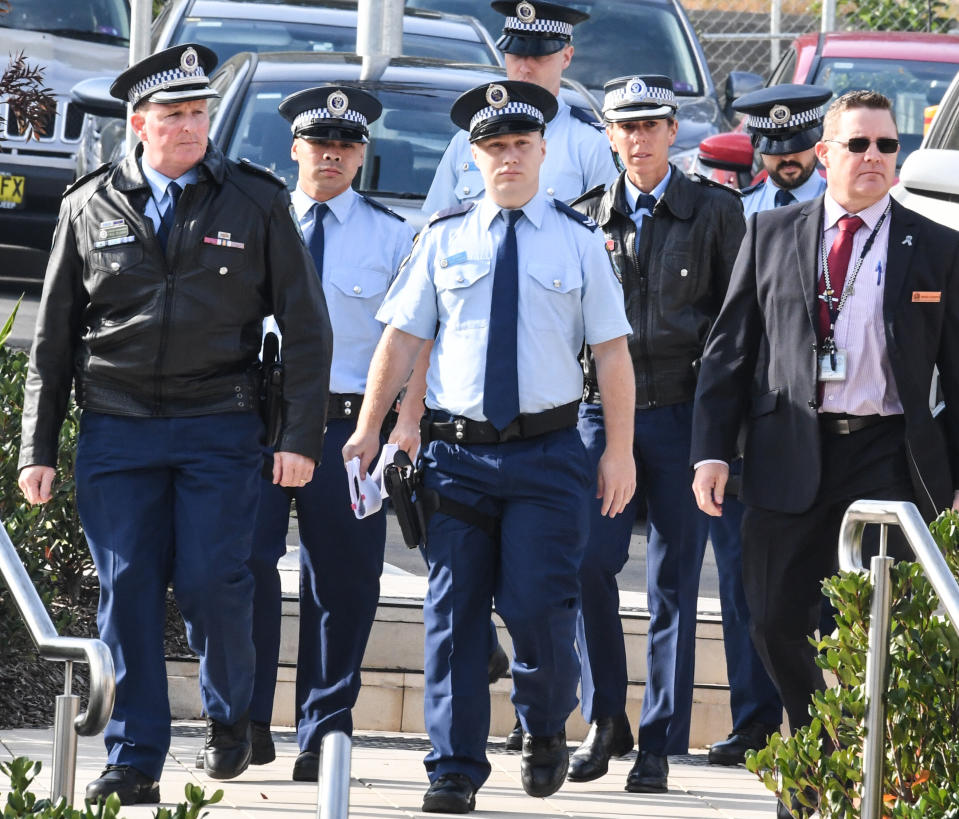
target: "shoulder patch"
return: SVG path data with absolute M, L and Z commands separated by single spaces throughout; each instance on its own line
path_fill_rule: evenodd
M 381 202 L 371 197 L 364 194 L 359 194 L 360 198 L 373 207 L 388 214 L 401 221 L 406 221 L 404 217 L 397 213 Z
M 761 181 L 741 189 L 740 193 L 744 196 L 752 193 L 758 190 L 763 186 L 764 182 Z
M 590 217 L 576 210 L 560 200 L 554 199 L 553 202 L 555 208 L 559 211 L 565 214 L 573 220 L 592 232 L 598 227 L 597 222 Z
M 604 125 L 596 119 L 592 112 L 576 106 L 570 106 L 570 112 L 571 116 L 578 120 L 595 128 L 600 131 L 605 131 Z
M 430 216 L 426 224 L 430 226 L 437 222 L 456 216 L 465 214 L 475 206 L 475 200 L 459 204 L 439 211 Z
M 741 192 L 729 186 L 723 184 L 698 173 L 689 175 L 694 181 L 706 186 L 722 190 L 737 197 L 738 198 L 742 196 L 744 192 Z
M 285 181 L 275 174 L 273 171 L 266 167 L 253 162 L 246 157 L 238 159 L 237 164 L 240 168 L 266 178 L 278 185 L 286 187 Z
M 570 202 L 570 205 L 574 206 L 600 197 L 605 193 L 606 189 L 605 185 L 600 184 L 585 192 Z
M 68 186 L 64 192 L 64 195 L 68 194 L 77 189 L 89 180 L 103 174 L 111 167 L 111 163 L 104 163 L 95 170 L 81 177 Z

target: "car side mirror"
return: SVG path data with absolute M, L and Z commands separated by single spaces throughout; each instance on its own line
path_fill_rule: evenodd
M 100 77 L 84 80 L 74 85 L 71 91 L 71 102 L 79 108 L 83 113 L 101 117 L 126 119 L 127 105 L 110 95 L 109 90 L 115 78 L 110 77 Z
M 726 184 L 731 184 L 740 189 L 751 182 L 754 153 L 750 137 L 746 133 L 726 132 L 707 137 L 700 142 L 698 160 L 700 165 L 726 174 L 711 174 Z
M 726 79 L 724 93 L 724 114 L 732 122 L 736 113 L 732 108 L 733 103 L 739 98 L 746 94 L 759 90 L 765 86 L 765 80 L 759 75 L 754 73 L 741 71 L 731 71 Z

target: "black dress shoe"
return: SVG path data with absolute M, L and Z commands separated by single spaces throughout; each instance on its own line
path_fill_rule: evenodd
M 488 662 L 488 683 L 491 685 L 501 678 L 506 677 L 509 670 L 510 664 L 509 659 L 501 645 L 497 643 L 493 652 L 489 655 Z
M 815 808 L 811 808 L 803 806 L 794 794 L 790 799 L 791 810 L 781 801 L 777 799 L 777 811 L 776 815 L 777 819 L 807 819 L 815 813 Z M 813 788 L 807 788 L 805 792 L 807 800 L 814 805 L 818 805 L 818 794 Z
M 768 725 L 760 723 L 750 723 L 742 728 L 734 731 L 724 740 L 716 743 L 711 746 L 708 753 L 708 763 L 716 765 L 735 765 L 744 763 L 746 751 L 751 750 L 759 750 L 765 747 L 771 734 L 779 730 L 779 726 Z
M 521 779 L 525 792 L 530 796 L 544 798 L 557 792 L 565 780 L 569 765 L 569 753 L 564 730 L 552 736 L 538 737 L 528 734 L 524 735 L 521 765 Z
M 509 751 L 521 751 L 523 747 L 523 728 L 517 713 L 514 727 L 505 739 L 505 749 Z
M 441 774 L 436 780 L 431 783 L 424 796 L 422 808 L 422 812 L 464 814 L 472 811 L 475 807 L 475 800 L 476 788 L 471 780 L 465 775 L 457 773 Z
M 608 764 L 611 757 L 620 757 L 632 750 L 634 742 L 627 716 L 624 712 L 620 716 L 598 718 L 592 723 L 587 737 L 573 754 L 570 760 L 568 779 L 572 782 L 587 782 L 599 778 L 608 772 Z
M 319 753 L 308 751 L 301 751 L 298 755 L 294 763 L 292 777 L 293 781 L 299 781 L 314 782 L 318 781 L 319 759 Z
M 207 717 L 207 731 L 204 749 L 204 768 L 208 776 L 215 779 L 232 779 L 245 771 L 251 761 L 252 751 L 250 738 L 251 732 L 249 720 L 245 715 L 232 725 Z
M 91 782 L 86 789 L 86 800 L 94 804 L 101 799 L 105 800 L 108 796 L 115 793 L 119 797 L 121 805 L 131 805 L 141 803 L 155 804 L 160 802 L 158 782 L 131 766 L 109 764 L 98 779 Z
M 668 764 L 667 757 L 640 749 L 637 759 L 628 775 L 625 790 L 634 793 L 667 793 Z
M 252 747 L 250 765 L 264 765 L 276 760 L 275 747 L 271 732 L 269 723 L 260 722 L 251 720 L 251 743 Z M 195 763 L 197 769 L 204 769 L 205 748 L 201 748 L 197 753 Z

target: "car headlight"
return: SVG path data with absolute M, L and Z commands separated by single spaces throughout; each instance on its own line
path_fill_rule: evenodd
M 699 151 L 697 147 L 679 151 L 670 155 L 669 159 L 678 169 L 684 173 L 692 172 L 697 159 Z

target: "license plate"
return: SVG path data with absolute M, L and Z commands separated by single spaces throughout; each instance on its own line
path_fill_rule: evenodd
M 22 207 L 25 187 L 25 177 L 4 174 L 0 174 L 0 208 L 5 209 L 13 209 Z

